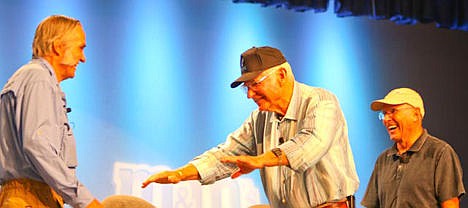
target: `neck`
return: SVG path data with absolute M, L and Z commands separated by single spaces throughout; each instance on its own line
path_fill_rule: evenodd
M 282 116 L 284 116 L 285 115 L 287 111 L 292 98 L 293 91 L 294 87 L 294 82 L 291 83 L 284 87 L 284 89 L 280 94 L 278 101 L 277 109 L 275 112 Z
M 55 56 L 43 56 L 45 57 L 40 57 L 46 60 L 52 67 L 53 69 L 58 82 L 60 83 L 63 79 L 63 76 L 62 78 L 61 74 L 58 69 L 60 68 L 58 66 L 59 62 L 53 57 Z
M 397 147 L 398 151 L 400 154 L 404 153 L 412 147 L 412 146 L 416 141 L 422 134 L 424 130 L 423 130 L 422 126 L 419 126 L 419 127 L 409 132 L 411 132 L 411 133 L 403 137 L 402 137 L 401 141 L 397 142 Z

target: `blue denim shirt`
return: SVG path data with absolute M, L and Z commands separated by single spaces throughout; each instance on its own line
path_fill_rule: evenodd
M 14 73 L 1 92 L 0 113 L 0 182 L 3 183 L 9 180 L 19 178 L 26 178 L 44 182 L 53 188 L 57 193 L 63 197 L 64 201 L 74 207 L 84 207 L 92 201 L 94 197 L 78 180 L 75 173 L 77 162 L 75 138 L 68 122 L 65 96 L 60 87 L 54 71 L 48 62 L 43 59 L 33 59 Z

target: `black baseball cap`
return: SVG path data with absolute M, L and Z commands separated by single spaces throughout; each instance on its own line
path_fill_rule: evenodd
M 240 59 L 241 76 L 231 83 L 231 88 L 235 88 L 244 82 L 255 78 L 261 73 L 266 70 L 272 67 L 282 64 L 286 62 L 286 60 L 280 50 L 267 46 L 261 47 L 253 47 L 241 54 Z

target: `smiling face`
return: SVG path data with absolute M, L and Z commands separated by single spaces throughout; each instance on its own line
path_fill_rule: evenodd
M 77 65 L 81 62 L 85 62 L 86 61 L 84 53 L 84 48 L 86 47 L 86 43 L 85 34 L 83 29 L 81 25 L 78 25 L 68 36 L 64 37 L 62 47 L 59 47 L 59 51 L 57 59 L 58 59 L 57 69 L 56 70 L 59 81 L 61 81 L 69 78 L 73 78 L 75 75 Z
M 77 65 L 81 62 L 85 62 L 84 50 L 86 43 L 85 33 L 79 20 L 63 15 L 51 15 L 43 20 L 38 26 L 35 33 L 32 46 L 33 52 L 33 58 L 41 58 L 46 60 L 52 67 L 54 71 L 58 82 L 60 82 L 66 79 L 74 77 Z
M 387 130 L 390 137 L 394 142 L 401 142 L 406 139 L 411 139 L 415 132 L 421 125 L 421 117 L 418 109 L 413 107 L 408 104 L 401 104 L 399 105 L 384 105 L 382 109 L 381 114 L 382 121 Z
M 279 113 L 281 115 L 285 115 L 285 110 L 281 106 L 282 99 L 284 88 L 283 90 L 279 80 L 284 76 L 281 68 L 272 68 L 265 71 L 259 75 L 254 79 L 250 81 L 245 82 L 243 86 L 247 93 L 247 97 L 255 102 L 261 111 L 267 111 Z

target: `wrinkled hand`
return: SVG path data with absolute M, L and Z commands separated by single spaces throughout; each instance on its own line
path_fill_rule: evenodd
M 181 180 L 182 182 L 182 174 L 179 172 L 181 171 L 162 171 L 164 172 L 157 173 L 147 178 L 142 184 L 142 188 L 144 188 L 148 186 L 152 182 L 164 184 L 175 184 L 180 182 Z
M 234 179 L 244 174 L 247 174 L 251 172 L 256 169 L 263 168 L 264 166 L 263 160 L 259 157 L 255 156 L 228 156 L 221 158 L 221 162 L 226 163 L 231 163 L 236 164 L 239 169 L 239 170 L 232 174 L 230 178 Z
M 94 199 L 91 203 L 86 206 L 86 208 L 104 208 L 104 206 L 96 199 Z

